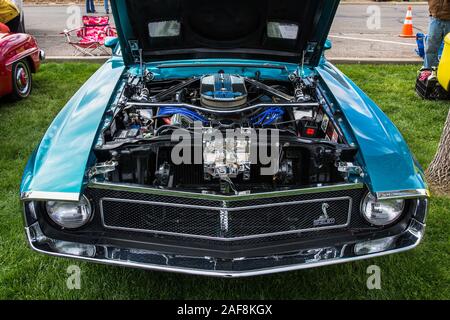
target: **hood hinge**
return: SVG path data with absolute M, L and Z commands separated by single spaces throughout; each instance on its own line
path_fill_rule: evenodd
M 309 53 L 314 53 L 318 45 L 318 43 L 316 42 L 308 42 L 306 46 L 306 52 Z
M 139 45 L 139 41 L 135 40 L 129 40 L 128 43 L 135 63 L 139 63 L 140 61 L 141 53 L 141 49 Z

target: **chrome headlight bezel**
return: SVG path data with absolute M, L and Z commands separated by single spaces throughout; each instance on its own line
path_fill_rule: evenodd
M 398 221 L 403 215 L 405 211 L 406 205 L 406 199 L 397 198 L 393 199 L 377 199 L 374 195 L 369 192 L 363 198 L 361 202 L 360 210 L 361 214 L 366 221 L 370 224 L 374 226 L 380 227 L 387 226 L 391 225 Z M 378 208 L 374 207 L 378 204 Z M 374 211 L 378 209 L 378 212 Z
M 83 227 L 88 224 L 92 220 L 94 215 L 93 208 L 89 199 L 85 195 L 84 194 L 78 202 L 56 201 L 45 201 L 45 207 L 48 218 L 55 224 L 61 228 L 71 230 L 79 229 Z

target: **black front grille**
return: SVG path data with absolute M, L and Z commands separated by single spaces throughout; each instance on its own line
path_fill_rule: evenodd
M 280 197 L 233 201 L 206 200 L 199 198 L 186 198 L 99 189 L 87 189 L 87 194 L 94 202 L 102 214 L 103 223 L 106 228 L 150 233 L 214 239 L 219 240 L 240 240 L 246 238 L 268 237 L 278 235 L 298 235 L 304 233 L 314 234 L 328 230 L 345 230 L 361 228 L 368 228 L 367 223 L 359 216 L 359 204 L 365 190 L 359 189 L 336 191 Z M 324 206 L 328 216 L 324 215 L 323 207 Z
M 278 205 L 235 208 L 225 207 L 226 202 L 220 207 L 215 208 L 207 207 L 188 207 L 171 203 L 161 204 L 150 202 L 137 202 L 133 200 L 123 200 L 104 198 L 101 202 L 101 209 L 105 226 L 109 228 L 120 228 L 165 233 L 173 233 L 182 235 L 207 237 L 228 238 L 250 237 L 270 234 L 345 227 L 349 222 L 349 218 L 352 202 L 350 198 L 337 198 L 314 201 L 284 203 Z M 324 215 L 322 208 L 325 203 L 327 216 Z
M 115 200 L 105 199 L 101 201 L 104 226 L 111 228 L 121 228 L 138 230 L 192 235 L 213 236 L 218 236 L 218 216 L 216 211 L 210 210 L 201 210 L 189 208 L 165 206 L 154 204 L 149 204 L 117 201 Z

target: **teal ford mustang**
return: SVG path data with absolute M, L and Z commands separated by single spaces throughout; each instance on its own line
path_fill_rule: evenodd
M 350 80 L 324 58 L 323 51 L 331 47 L 327 35 L 339 4 L 339 0 L 249 0 L 245 1 L 165 0 L 111 0 L 119 37 L 105 41 L 109 47 L 115 47 L 113 55 L 70 100 L 53 122 L 31 157 L 25 170 L 20 191 L 24 207 L 26 235 L 33 250 L 51 255 L 140 268 L 224 277 L 240 277 L 294 270 L 350 261 L 404 251 L 416 247 L 423 237 L 428 203 L 428 193 L 422 170 L 412 155 L 399 131 L 377 106 Z

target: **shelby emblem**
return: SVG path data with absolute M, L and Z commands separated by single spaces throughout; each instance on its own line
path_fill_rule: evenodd
M 327 203 L 323 203 L 322 206 L 322 213 L 323 213 L 318 219 L 314 220 L 314 224 L 313 222 L 314 227 L 317 227 L 331 225 L 335 224 L 335 218 L 330 218 L 327 211 L 330 207 L 331 206 Z
M 226 202 L 224 201 L 222 205 L 223 207 L 224 208 L 220 210 L 220 226 L 222 234 L 223 235 L 224 235 L 228 232 L 229 226 L 228 227 L 229 222 L 227 206 Z

